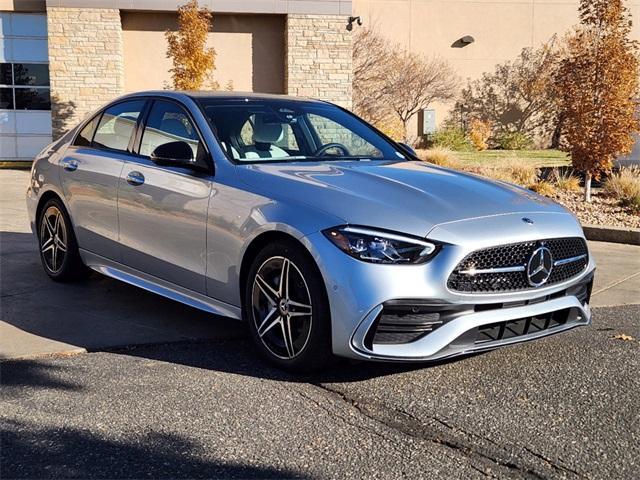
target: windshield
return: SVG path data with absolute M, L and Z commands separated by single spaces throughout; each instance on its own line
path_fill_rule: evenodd
M 332 105 L 319 103 L 281 100 L 245 99 L 224 100 L 213 98 L 198 98 L 199 103 L 228 157 L 238 162 L 250 162 L 363 159 L 407 159 L 404 155 L 390 142 L 377 133 L 363 121 Z

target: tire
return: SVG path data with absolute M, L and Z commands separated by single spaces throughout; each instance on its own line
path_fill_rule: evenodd
M 77 243 L 70 219 L 61 201 L 53 197 L 45 203 L 39 216 L 37 226 L 39 251 L 42 264 L 45 271 L 52 280 L 59 282 L 66 282 L 79 279 L 87 276 L 89 270 L 81 261 Z
M 264 247 L 254 260 L 247 277 L 244 299 L 244 311 L 251 337 L 262 356 L 281 369 L 297 372 L 310 372 L 325 369 L 333 364 L 335 360 L 331 348 L 331 331 L 330 310 L 323 279 L 315 263 L 305 250 L 293 242 L 279 241 Z M 280 282 L 284 270 L 289 281 Z

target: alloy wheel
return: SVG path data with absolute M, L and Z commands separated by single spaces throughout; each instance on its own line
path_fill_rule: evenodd
M 281 256 L 268 258 L 260 267 L 254 278 L 252 289 L 252 313 L 257 335 L 268 350 L 274 355 L 283 359 L 292 359 L 303 351 L 310 337 L 313 314 L 311 298 L 307 284 L 300 270 L 291 260 Z
M 67 232 L 64 218 L 61 211 L 55 206 L 49 206 L 43 214 L 40 225 L 40 247 L 42 255 L 46 268 L 52 273 L 57 273 L 62 269 L 67 251 Z

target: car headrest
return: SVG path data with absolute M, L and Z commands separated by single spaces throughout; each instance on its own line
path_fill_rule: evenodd
M 265 123 L 262 115 L 256 115 L 253 130 L 254 143 L 265 143 L 272 144 L 277 142 L 283 138 L 283 131 L 282 124 L 278 123 Z
M 113 128 L 114 128 L 114 132 L 117 136 L 129 138 L 132 132 L 135 127 L 136 123 L 136 119 L 124 116 L 120 116 L 115 118 Z
M 186 139 L 190 137 L 188 130 L 184 123 L 174 118 L 167 119 L 163 119 L 161 123 L 161 130 L 172 135 Z

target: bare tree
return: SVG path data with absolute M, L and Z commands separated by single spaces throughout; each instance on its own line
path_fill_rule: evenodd
M 354 111 L 375 125 L 386 120 L 391 114 L 403 124 L 403 136 L 406 141 L 408 122 L 421 110 L 426 108 L 433 103 L 451 100 L 457 91 L 458 81 L 447 61 L 436 58 L 427 58 L 391 43 L 370 29 L 362 29 L 354 41 Z
M 403 124 L 406 138 L 408 122 L 419 112 L 435 102 L 443 102 L 453 99 L 458 89 L 458 83 L 451 67 L 446 61 L 436 58 L 428 59 L 406 50 L 397 51 L 390 66 L 384 86 L 384 100 L 396 114 Z
M 374 125 L 378 125 L 388 117 L 391 111 L 383 103 L 384 87 L 388 67 L 393 59 L 393 54 L 390 43 L 376 33 L 371 29 L 365 28 L 359 30 L 353 42 L 353 106 L 354 112 Z
M 493 126 L 493 136 L 514 132 L 523 133 L 529 136 L 546 138 L 551 141 L 561 121 L 553 79 L 558 67 L 560 50 L 554 39 L 536 49 L 524 48 L 515 60 L 498 64 L 493 72 L 484 73 L 481 78 L 472 81 L 463 89 L 454 109 L 458 114 L 489 121 Z M 560 141 L 556 135 L 555 141 Z

